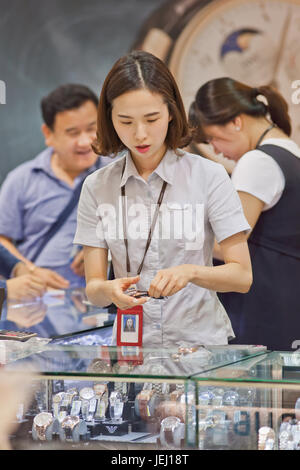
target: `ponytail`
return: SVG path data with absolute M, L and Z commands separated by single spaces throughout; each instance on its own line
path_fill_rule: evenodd
M 286 134 L 290 136 L 292 131 L 291 126 L 291 122 L 290 117 L 288 111 L 288 105 L 286 101 L 280 93 L 275 89 L 270 86 L 262 86 L 254 89 L 256 96 L 261 95 L 265 97 L 268 103 L 267 108 L 268 112 L 273 123 L 279 128 Z
M 290 117 L 288 113 L 288 104 L 278 91 L 269 86 L 263 86 L 255 88 L 234 80 L 228 77 L 223 77 L 208 81 L 200 87 L 196 94 L 195 100 L 190 107 L 189 116 L 189 120 L 192 127 L 197 129 L 194 132 L 194 140 L 197 142 L 205 142 L 204 126 L 213 125 L 225 125 L 241 114 L 245 114 L 256 118 L 269 116 L 273 123 L 284 132 L 287 136 L 291 136 L 291 124 Z M 267 103 L 257 98 L 260 95 L 264 96 Z

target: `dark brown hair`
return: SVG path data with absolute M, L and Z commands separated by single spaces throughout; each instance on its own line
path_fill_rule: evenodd
M 112 110 L 113 100 L 119 96 L 127 92 L 144 88 L 153 93 L 157 93 L 161 95 L 168 106 L 169 113 L 172 118 L 169 124 L 168 132 L 166 138 L 166 146 L 174 150 L 187 146 L 190 142 L 192 137 L 181 96 L 174 78 L 168 68 L 160 59 L 149 53 L 142 51 L 133 51 L 117 61 L 107 76 L 102 89 L 98 108 L 97 137 L 92 147 L 95 152 L 100 155 L 115 155 L 126 148 L 119 138 L 114 128 L 112 121 Z
M 256 88 L 251 87 L 227 77 L 223 77 L 209 81 L 199 88 L 194 101 L 190 106 L 189 115 L 189 121 L 194 130 L 194 141 L 199 142 L 206 142 L 206 137 L 202 126 L 217 125 L 225 125 L 241 114 L 245 114 L 257 117 L 265 117 L 269 114 L 273 123 L 277 125 L 284 133 L 290 136 L 291 132 L 291 124 L 288 112 L 288 104 L 279 92 L 270 86 L 263 86 Z M 257 99 L 258 94 L 266 98 L 267 104 Z
M 92 90 L 85 86 L 80 84 L 64 84 L 55 89 L 41 100 L 41 109 L 44 122 L 50 129 L 54 130 L 55 119 L 57 114 L 68 110 L 78 109 L 81 106 L 88 101 L 90 101 L 94 103 L 97 108 L 98 104 L 98 98 Z

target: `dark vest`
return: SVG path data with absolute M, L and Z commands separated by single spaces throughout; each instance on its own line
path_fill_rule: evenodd
M 273 350 L 288 350 L 293 348 L 293 342 L 300 339 L 300 301 L 299 297 L 300 289 L 300 159 L 288 151 L 278 146 L 272 145 L 262 145 L 258 149 L 269 155 L 278 163 L 285 177 L 285 188 L 279 202 L 269 210 L 262 212 L 256 225 L 248 240 L 253 272 L 253 284 L 248 294 L 231 293 L 218 294 L 231 320 L 236 337 L 233 342 L 237 344 L 262 344 Z

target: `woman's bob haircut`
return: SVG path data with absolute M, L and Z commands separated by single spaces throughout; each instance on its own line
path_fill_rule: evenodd
M 173 150 L 187 146 L 191 141 L 192 136 L 191 132 L 182 100 L 178 87 L 173 76 L 166 65 L 159 59 L 152 54 L 142 51 L 134 51 L 119 59 L 108 74 L 103 85 L 98 107 L 97 128 L 97 137 L 92 146 L 96 154 L 106 156 L 114 156 L 126 148 L 119 138 L 114 128 L 112 121 L 112 113 L 113 101 L 118 97 L 125 93 L 136 90 L 142 89 L 146 89 L 153 93 L 160 94 L 168 107 L 169 113 L 172 119 L 170 122 L 166 140 L 167 147 Z

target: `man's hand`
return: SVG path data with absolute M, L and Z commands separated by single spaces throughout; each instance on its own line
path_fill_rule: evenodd
M 85 276 L 84 265 L 84 253 L 82 249 L 81 251 L 77 253 L 77 254 L 74 258 L 72 263 L 71 266 L 72 271 L 77 275 L 83 277 Z
M 47 306 L 40 300 L 35 302 L 25 303 L 20 307 L 13 302 L 7 302 L 7 314 L 6 319 L 15 323 L 19 328 L 23 328 L 27 329 L 37 324 L 41 323 L 44 319 L 46 315 L 47 311 Z
M 50 269 L 38 267 L 36 267 L 33 272 L 33 274 L 41 279 L 47 286 L 47 287 L 55 289 L 67 289 L 70 285 L 69 281 L 54 271 Z
M 50 269 L 38 267 L 31 263 L 27 265 L 23 262 L 19 262 L 15 267 L 13 271 L 14 277 L 24 276 L 22 275 L 30 274 L 40 279 L 47 287 L 55 289 L 65 289 L 69 287 L 69 281 L 54 271 Z
M 12 273 L 12 277 L 17 277 L 22 276 L 27 274 L 31 274 L 31 273 L 35 267 L 34 268 L 34 264 L 32 269 L 23 262 L 21 261 L 15 265 L 13 270 Z
M 46 290 L 46 285 L 44 281 L 37 276 L 32 274 L 28 274 L 7 280 L 7 300 L 12 301 L 28 301 L 38 297 L 42 297 Z

